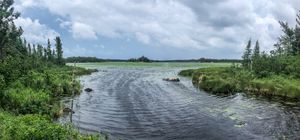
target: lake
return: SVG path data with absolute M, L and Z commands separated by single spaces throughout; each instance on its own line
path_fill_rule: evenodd
M 217 63 L 148 63 L 135 63 L 111 62 L 109 63 L 92 63 L 78 64 L 78 66 L 89 68 L 96 68 L 100 71 L 87 76 L 83 76 L 79 78 L 84 88 L 91 88 L 95 91 L 88 93 L 83 91 L 81 95 L 74 98 L 74 113 L 72 117 L 72 121 L 75 127 L 79 129 L 82 133 L 106 133 L 113 139 L 152 139 L 157 140 L 180 139 L 216 139 L 300 139 L 300 104 L 293 102 L 284 102 L 280 100 L 251 96 L 247 96 L 243 93 L 227 96 L 218 96 L 207 93 L 196 88 L 192 84 L 191 79 L 182 77 L 178 83 L 163 81 L 162 78 L 173 77 L 177 77 L 178 72 L 184 69 L 214 66 L 228 66 L 231 64 Z M 61 122 L 69 121 L 69 116 L 65 116 L 60 119 Z M 64 102 L 67 106 L 70 99 L 66 98 Z

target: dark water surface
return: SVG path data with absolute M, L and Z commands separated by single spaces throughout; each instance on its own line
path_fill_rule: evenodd
M 102 70 L 89 76 L 84 76 L 80 78 L 84 87 L 92 88 L 94 91 L 90 93 L 83 92 L 82 94 L 74 99 L 74 108 L 73 123 L 81 132 L 86 133 L 103 132 L 109 134 L 112 139 L 161 139 L 165 140 L 172 139 L 243 139 L 300 139 L 300 103 L 282 103 L 261 98 L 247 97 L 242 94 L 238 94 L 227 97 L 221 97 L 208 94 L 193 87 L 190 79 L 180 77 L 182 82 L 176 83 L 162 81 L 162 78 L 169 77 L 174 77 L 180 69 L 166 68 L 119 68 L 100 68 Z M 69 117 L 65 117 L 60 119 L 65 122 Z

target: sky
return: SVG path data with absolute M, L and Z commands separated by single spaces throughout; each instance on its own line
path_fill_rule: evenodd
M 291 26 L 295 26 L 295 21 L 296 15 L 300 9 L 300 0 L 15 0 L 14 8 L 21 13 L 21 17 L 15 21 L 15 24 L 22 27 L 24 31 L 23 35 L 29 42 L 36 43 L 45 44 L 48 38 L 53 42 L 55 36 L 61 36 L 63 43 L 64 57 L 77 56 L 91 56 L 100 58 L 119 59 L 135 58 L 143 55 L 153 59 L 195 59 L 203 57 L 208 58 L 217 58 L 240 59 L 247 42 L 250 38 L 254 41 L 259 40 L 260 44 L 262 50 L 268 51 L 272 49 L 278 38 L 282 33 L 278 21 L 287 21 Z

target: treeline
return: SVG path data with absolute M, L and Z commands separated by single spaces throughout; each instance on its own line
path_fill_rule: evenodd
M 65 59 L 65 62 L 69 63 L 80 62 L 78 63 L 94 62 L 149 62 L 153 61 L 148 58 L 144 56 L 142 56 L 138 58 L 131 58 L 127 60 L 125 59 L 103 59 L 95 57 L 86 57 L 78 56 L 76 57 L 69 57 Z
M 94 57 L 83 57 L 79 56 L 77 57 L 69 57 L 65 59 L 65 62 L 70 63 L 78 62 L 82 63 L 91 62 L 102 62 L 106 61 L 106 60 Z
M 201 58 L 199 59 L 193 59 L 177 60 L 152 60 L 155 62 L 194 62 L 209 63 L 240 63 L 243 61 L 239 59 L 221 59 L 205 58 Z
M 81 63 L 94 62 L 145 62 L 143 61 L 150 62 L 194 62 L 211 63 L 241 63 L 242 61 L 242 59 L 219 59 L 207 58 L 193 59 L 179 60 L 181 59 L 175 60 L 151 60 L 148 58 L 147 57 L 133 58 L 127 60 L 125 59 L 103 59 L 95 57 L 86 57 L 79 56 L 75 57 L 71 57 L 65 58 L 65 62 L 68 63 L 72 63 L 77 62 Z
M 21 27 L 17 27 L 14 22 L 20 15 L 20 13 L 14 11 L 13 5 L 14 1 L 12 0 L 1 0 L 0 3 L 0 139 L 12 139 L 16 140 L 31 139 L 97 139 L 100 137 L 88 136 L 84 136 L 82 135 L 71 127 L 53 123 L 52 119 L 61 115 L 62 106 L 58 100 L 63 96 L 69 96 L 75 94 L 79 94 L 81 91 L 80 83 L 74 80 L 73 73 L 76 74 L 90 73 L 84 69 L 80 68 L 75 72 L 74 68 L 65 65 L 63 57 L 62 41 L 59 36 L 54 39 L 54 46 L 53 48 L 49 39 L 46 47 L 40 44 L 31 44 L 21 37 L 23 31 Z
M 251 39 L 247 43 L 242 59 L 242 63 L 235 64 L 227 68 L 205 68 L 194 70 L 185 70 L 178 73 L 183 76 L 191 76 L 194 84 L 203 90 L 217 94 L 228 94 L 240 92 L 263 95 L 270 97 L 274 95 L 284 97 L 284 99 L 289 98 L 296 100 L 300 100 L 300 11 L 296 19 L 297 23 L 295 27 L 291 27 L 285 22 L 279 22 L 283 31 L 283 35 L 279 37 L 278 41 L 274 46 L 275 48 L 268 53 L 260 50 L 260 46 L 259 41 L 256 41 L 254 46 Z
M 246 48 L 242 57 L 243 59 L 242 64 L 243 68 L 254 72 L 254 74 L 261 78 L 273 75 L 286 75 L 297 78 L 300 78 L 300 11 L 296 19 L 296 23 L 295 27 L 290 27 L 287 22 L 278 21 L 283 31 L 283 35 L 279 37 L 279 41 L 274 45 L 275 49 L 270 51 L 270 53 L 266 53 L 265 51 L 261 52 L 260 49 L 259 41 L 256 41 L 254 48 L 252 48 L 251 38 L 248 42 Z

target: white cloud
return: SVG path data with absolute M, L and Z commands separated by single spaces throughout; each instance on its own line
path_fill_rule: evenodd
M 97 36 L 103 36 L 111 38 L 122 38 L 125 40 L 135 40 L 145 44 L 156 46 L 158 45 L 185 48 L 213 49 L 218 48 L 230 48 L 238 51 L 242 51 L 246 40 L 250 38 L 259 39 L 263 47 L 268 50 L 272 48 L 277 38 L 281 33 L 277 20 L 286 20 L 294 24 L 295 15 L 300 7 L 300 2 L 297 0 L 263 0 L 259 1 L 255 0 L 249 0 L 245 1 L 237 0 L 147 0 L 140 1 L 136 0 L 91 0 L 87 1 L 81 0 L 26 0 L 19 3 L 20 7 L 38 6 L 46 8 L 54 14 L 64 17 L 65 21 L 61 21 L 61 27 L 68 28 L 76 39 L 97 39 Z
M 141 43 L 142 42 L 146 44 L 149 44 L 151 40 L 149 36 L 139 32 L 137 32 L 136 35 L 137 41 L 138 39 Z
M 14 6 L 17 11 L 22 12 L 25 10 L 27 9 L 25 8 L 36 6 L 40 6 L 42 5 L 42 1 L 40 0 L 16 0 L 15 2 L 15 6 Z
M 96 33 L 95 32 L 91 26 L 83 23 L 76 22 L 72 24 L 71 30 L 73 34 L 73 37 L 77 39 L 97 39 Z
M 33 20 L 29 18 L 22 18 L 22 17 L 15 20 L 15 24 L 18 26 L 21 26 L 24 31 L 23 36 L 24 37 L 26 38 L 28 42 L 35 43 L 44 43 L 46 42 L 48 38 L 53 39 L 57 36 L 59 36 L 59 33 L 49 28 L 45 25 L 40 23 L 39 20 Z

